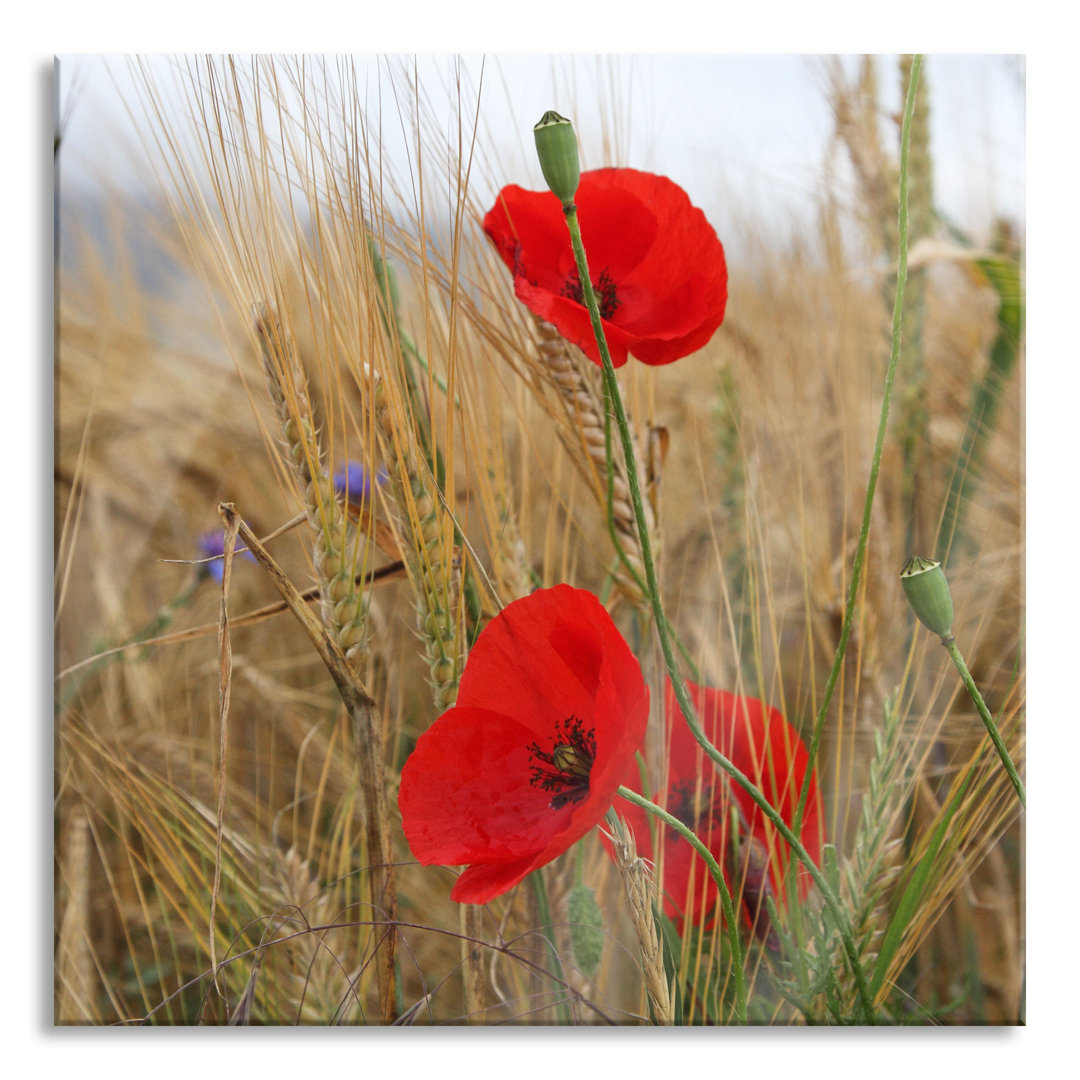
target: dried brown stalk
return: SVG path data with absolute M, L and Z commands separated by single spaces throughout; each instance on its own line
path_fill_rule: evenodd
M 71 813 L 64 835 L 62 883 L 67 890 L 56 948 L 56 990 L 55 1021 L 61 1024 L 88 1023 L 93 1020 L 90 995 L 92 985 L 93 963 L 88 940 L 90 888 L 90 826 L 85 810 L 80 806 Z

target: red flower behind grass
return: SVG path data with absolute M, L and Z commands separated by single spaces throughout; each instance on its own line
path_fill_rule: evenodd
M 609 168 L 582 173 L 575 198 L 585 247 L 613 365 L 625 365 L 628 352 L 649 365 L 668 364 L 705 346 L 722 322 L 727 298 L 727 272 L 723 248 L 713 228 L 680 187 L 665 177 L 626 168 Z M 549 191 L 531 192 L 512 184 L 502 189 L 482 225 L 514 276 L 515 295 L 536 315 L 554 325 L 567 340 L 578 346 L 598 365 L 601 360 L 587 311 L 560 200 Z
M 424 865 L 469 865 L 452 888 L 452 900 L 482 904 L 510 889 L 531 872 L 567 850 L 603 819 L 643 740 L 648 714 L 648 692 L 638 662 L 600 602 L 589 592 L 561 585 L 534 593 L 509 605 L 484 629 L 469 655 L 455 706 L 442 715 L 420 739 L 402 771 L 399 799 L 405 833 L 414 856 Z
M 682 716 L 669 683 L 664 703 L 669 726 L 667 787 L 655 801 L 694 830 L 719 863 L 737 904 L 741 890 L 743 912 L 759 936 L 773 944 L 764 899 L 767 890 L 782 909 L 790 849 L 746 792 L 715 767 L 694 738 Z M 808 763 L 808 754 L 799 736 L 778 711 L 755 699 L 687 684 L 706 737 L 754 783 L 791 826 Z M 663 848 L 663 877 L 666 913 L 681 927 L 685 920 L 707 926 L 718 909 L 719 891 L 698 856 L 673 830 L 666 830 Z M 821 797 L 815 776 L 811 783 L 800 839 L 814 861 L 820 865 L 822 844 Z M 618 809 L 633 829 L 640 855 L 655 858 L 646 812 L 625 802 Z M 795 876 L 800 898 L 806 898 L 812 880 L 801 864 Z M 640 791 L 636 768 L 627 772 L 626 786 Z

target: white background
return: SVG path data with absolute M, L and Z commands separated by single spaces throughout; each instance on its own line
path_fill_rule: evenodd
M 230 1075 L 286 1076 L 333 1075 L 515 1077 L 696 1075 L 750 1077 L 907 1077 L 917 1068 L 935 1075 L 1010 1076 L 1072 1060 L 1074 959 L 1075 807 L 1078 714 L 1071 678 L 1076 666 L 1075 509 L 1077 365 L 1076 48 L 1057 3 L 903 3 L 757 3 L 750 12 L 717 3 L 528 4 L 475 2 L 324 5 L 313 0 L 288 8 L 192 0 L 178 6 L 109 2 L 28 4 L 9 14 L 3 66 L 6 114 L 5 394 L 8 400 L 6 623 L 18 640 L 6 642 L 5 896 L 5 1057 L 17 1072 L 69 1070 L 80 1077 Z M 536 50 L 767 52 L 955 51 L 1027 53 L 1029 376 L 1029 788 L 1032 798 L 1028 822 L 1028 1029 L 970 1031 L 414 1032 L 154 1032 L 52 1031 L 51 684 L 51 367 L 51 107 L 46 74 L 54 53 L 253 50 L 327 52 L 345 47 L 390 52 Z

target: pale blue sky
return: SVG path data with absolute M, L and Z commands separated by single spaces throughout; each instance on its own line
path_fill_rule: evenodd
M 541 185 L 531 146 L 531 125 L 550 107 L 574 118 L 587 167 L 610 163 L 601 152 L 602 115 L 615 134 L 618 163 L 665 173 L 681 184 L 723 234 L 750 218 L 784 229 L 791 216 L 809 211 L 825 180 L 824 167 L 833 125 L 826 94 L 825 58 L 795 54 L 619 54 L 601 59 L 591 55 L 501 54 L 461 57 L 466 112 L 472 111 L 483 60 L 482 131 L 496 150 L 501 182 Z M 979 238 L 997 211 L 1019 222 L 1025 221 L 1025 66 L 1022 56 L 933 54 L 927 57 L 924 70 L 931 111 L 931 131 L 937 201 L 948 217 Z M 139 106 L 124 57 L 62 56 L 61 61 L 61 109 L 69 109 L 64 148 L 64 183 L 77 183 L 85 169 L 98 170 L 105 161 L 112 177 L 126 186 L 145 182 L 145 174 L 122 150 L 125 142 L 134 142 L 135 128 L 121 103 Z M 363 56 L 356 66 L 372 100 L 381 89 L 387 148 L 407 176 L 385 63 Z M 455 74 L 451 57 L 420 56 L 417 68 L 440 123 L 456 138 L 445 87 Z M 880 86 L 892 110 L 900 108 L 895 55 L 879 55 Z M 482 197 L 495 193 L 496 180 L 477 174 L 473 181 Z M 838 153 L 832 183 L 844 184 L 847 166 L 846 155 Z M 843 59 L 850 70 L 857 60 L 849 55 Z

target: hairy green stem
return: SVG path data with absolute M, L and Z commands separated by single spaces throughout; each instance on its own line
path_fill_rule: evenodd
M 758 788 L 711 743 L 699 723 L 685 683 L 678 668 L 660 597 L 634 455 L 630 429 L 603 330 L 599 308 L 591 282 L 575 206 L 569 203 L 564 208 L 584 298 L 601 356 L 603 375 L 623 447 L 631 498 L 640 537 L 643 563 L 658 636 L 673 690 L 683 716 L 696 740 L 710 758 L 734 779 L 751 797 L 788 843 L 818 885 L 837 922 L 867 1021 L 873 1023 L 873 1007 L 848 920 L 828 883 L 799 840 Z
M 954 636 L 950 635 L 941 639 L 979 713 L 984 725 L 1022 805 L 1026 808 L 1026 793 L 1024 785 L 1009 754 L 995 722 L 956 644 Z
M 825 688 L 822 702 L 817 714 L 808 749 L 809 760 L 794 820 L 795 832 L 800 830 L 809 794 L 811 778 L 829 708 L 841 671 L 854 619 L 854 611 L 867 549 L 872 510 L 888 421 L 893 387 L 901 349 L 904 292 L 907 276 L 908 250 L 908 165 L 911 126 L 922 63 L 921 54 L 913 58 L 902 125 L 899 179 L 897 278 L 893 309 L 891 353 L 886 375 L 879 421 L 867 487 L 859 536 L 836 654 Z

